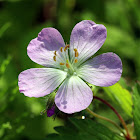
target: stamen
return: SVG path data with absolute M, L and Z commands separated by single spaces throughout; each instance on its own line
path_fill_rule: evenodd
M 64 65 L 66 63 L 60 63 L 60 65 Z
M 63 47 L 61 47 L 60 49 L 61 53 L 63 51 Z
M 65 52 L 69 47 L 69 44 L 67 44 L 64 49 Z
M 69 44 L 66 44 L 65 48 L 64 49 L 65 52 L 69 47 Z
M 70 66 L 68 63 L 67 64 L 66 62 L 66 66 L 69 70 Z
M 65 52 L 67 49 L 67 47 L 65 47 L 64 50 Z
M 78 51 L 75 47 L 74 52 L 75 50 L 75 57 L 78 57 L 79 55 Z
M 79 61 L 76 59 L 73 61 L 76 63 Z
M 54 55 L 57 55 L 55 50 Z
M 78 51 L 75 51 L 75 57 L 78 57 L 79 55 Z
M 56 56 L 53 56 L 53 60 L 56 61 Z

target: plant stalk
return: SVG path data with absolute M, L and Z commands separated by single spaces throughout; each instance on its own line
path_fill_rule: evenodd
M 117 116 L 121 122 L 123 126 L 126 131 L 127 135 L 126 136 L 127 139 L 130 139 L 130 137 L 127 126 L 125 122 L 121 116 L 115 109 L 113 106 L 112 106 L 106 101 L 96 96 L 93 96 L 93 99 L 96 99 L 102 102 L 108 106 Z
M 88 108 L 86 108 L 87 112 L 88 112 L 93 116 L 100 119 L 107 121 L 111 123 L 117 127 L 120 131 L 121 132 L 125 135 L 122 129 L 120 128 L 122 127 L 120 127 L 113 121 L 105 117 L 99 115 L 92 111 Z

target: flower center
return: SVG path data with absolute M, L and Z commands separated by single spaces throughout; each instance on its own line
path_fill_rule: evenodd
M 62 46 L 58 51 L 54 51 L 54 53 L 53 60 L 57 63 L 55 64 L 59 65 L 59 68 L 67 72 L 68 75 L 76 75 L 76 63 L 78 62 L 78 58 L 79 54 L 77 49 L 75 49 L 77 48 L 73 49 L 74 53 L 74 59 L 71 59 L 69 55 L 69 44 L 65 44 L 67 45 L 63 48 Z

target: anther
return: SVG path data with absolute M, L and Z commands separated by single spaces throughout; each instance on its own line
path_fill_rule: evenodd
M 65 52 L 69 47 L 69 44 L 66 44 L 65 48 L 64 49 Z
M 67 49 L 67 47 L 65 47 L 64 50 L 65 52 Z
M 79 55 L 78 51 L 75 51 L 75 57 L 78 57 Z
M 64 65 L 64 63 L 60 63 L 60 65 Z
M 75 50 L 75 57 L 78 57 L 79 55 L 78 51 L 75 47 L 74 52 Z
M 53 60 L 56 61 L 56 56 L 53 56 Z
M 69 68 L 70 68 L 70 66 L 67 62 L 66 64 L 66 67 Z
M 57 55 L 55 50 L 54 55 Z
M 63 51 L 63 47 L 61 47 L 60 49 L 61 53 Z
M 71 45 L 67 44 L 66 45 L 64 49 L 65 52 L 69 47 Z
M 73 61 L 76 63 L 79 61 L 76 59 Z

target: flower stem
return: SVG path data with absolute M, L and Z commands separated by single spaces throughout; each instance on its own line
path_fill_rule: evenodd
M 86 108 L 87 112 L 88 112 L 95 117 L 109 122 L 116 126 L 121 132 L 125 135 L 122 129 L 120 128 L 122 127 L 120 127 L 113 121 L 109 119 L 99 115 L 92 111 L 88 108 Z
M 129 140 L 130 138 L 130 136 L 125 122 L 121 116 L 115 109 L 115 108 L 111 106 L 108 102 L 96 96 L 93 96 L 93 98 L 98 100 L 102 102 L 108 106 L 109 108 L 113 110 L 113 111 L 117 116 L 121 122 L 123 126 L 126 131 L 127 135 L 125 137 Z

